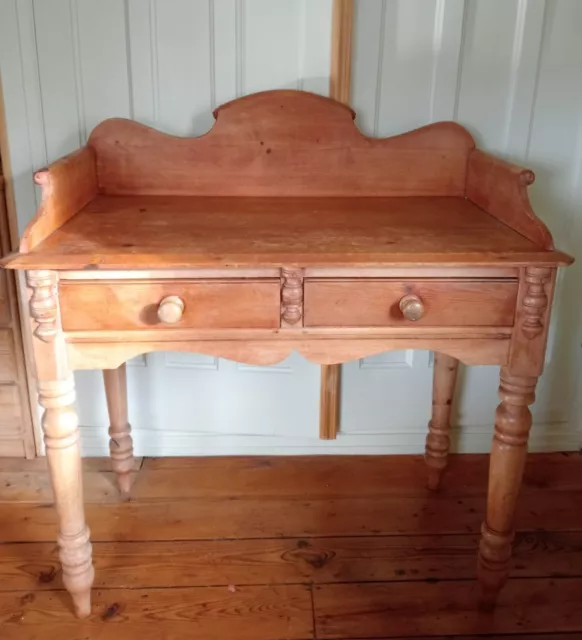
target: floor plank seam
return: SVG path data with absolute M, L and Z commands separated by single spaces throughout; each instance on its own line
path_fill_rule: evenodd
M 281 587 L 306 587 L 313 595 L 313 587 L 327 587 L 360 585 L 373 586 L 405 584 L 418 584 L 463 583 L 470 585 L 477 585 L 477 579 L 465 578 L 452 578 L 440 579 L 426 578 L 422 579 L 400 580 L 378 580 L 368 581 L 364 580 L 325 582 L 314 581 L 247 583 L 237 582 L 234 586 L 244 588 L 249 587 L 258 588 Z M 111 586 L 95 585 L 95 589 L 101 592 L 108 591 L 155 591 L 178 590 L 202 590 L 210 588 L 223 588 L 227 589 L 233 586 L 231 583 L 215 583 L 187 585 L 183 584 L 172 586 Z M 550 582 L 557 581 L 570 581 L 579 583 L 582 576 L 566 576 L 541 575 L 537 576 L 523 576 L 509 578 L 508 583 L 518 582 L 546 580 Z M 27 593 L 32 590 L 28 589 L 0 589 L 0 593 Z M 65 592 L 65 587 L 59 586 L 54 588 L 38 589 L 36 591 L 49 592 Z
M 314 534 L 304 535 L 266 536 L 242 537 L 204 537 L 182 538 L 139 538 L 133 539 L 127 538 L 111 539 L 93 538 L 92 544 L 135 543 L 168 543 L 207 542 L 256 541 L 323 540 L 369 538 L 373 539 L 402 538 L 434 536 L 443 537 L 468 536 L 479 535 L 479 529 L 470 529 L 443 533 L 427 531 L 421 532 L 369 533 L 365 532 L 356 534 L 318 535 Z M 516 529 L 516 535 L 541 534 L 575 534 L 582 533 L 582 521 L 580 527 L 572 528 L 568 527 L 553 530 L 545 529 Z M 28 540 L 8 539 L 0 540 L 0 545 L 9 544 L 40 544 L 53 543 L 56 536 L 56 529 L 55 536 L 50 538 L 36 538 Z
M 310 592 L 310 596 L 312 612 L 312 639 L 317 640 L 317 631 L 316 620 L 315 601 L 314 596 L 313 583 L 309 590 Z

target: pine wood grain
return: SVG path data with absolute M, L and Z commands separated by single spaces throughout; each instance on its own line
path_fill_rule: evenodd
M 452 500 L 448 497 L 432 496 L 395 497 L 350 499 L 286 499 L 266 498 L 246 499 L 234 496 L 219 499 L 200 499 L 187 508 L 184 501 L 131 502 L 124 504 L 87 505 L 86 513 L 93 541 L 174 540 L 193 539 L 380 535 L 384 534 L 435 533 L 478 533 L 486 507 L 484 496 Z M 576 508 L 582 499 L 582 491 L 560 493 L 540 492 L 523 496 L 518 508 L 517 530 L 528 531 L 550 527 L 556 531 L 581 531 L 582 523 Z M 0 507 L 0 539 L 8 542 L 53 540 L 56 528 L 56 513 L 50 504 L 2 503 Z
M 354 0 L 334 0 L 332 15 L 332 36 L 330 82 L 330 97 L 347 105 L 350 103 L 353 26 L 354 18 Z
M 377 280 L 364 282 L 352 279 L 322 280 L 313 279 L 305 282 L 305 326 L 343 326 L 347 327 L 400 326 L 513 326 L 518 287 L 517 282 L 445 281 L 424 280 L 407 281 Z M 424 308 L 423 316 L 414 321 L 407 321 L 398 305 L 405 295 L 415 295 L 422 301 Z
M 495 634 L 495 636 L 488 635 L 484 636 L 478 633 L 471 635 L 453 635 L 449 634 L 445 636 L 415 636 L 413 640 L 481 640 L 484 638 L 493 638 L 496 640 L 578 640 L 582 635 L 568 632 L 566 633 L 521 634 L 503 635 Z M 397 638 L 384 638 L 374 640 L 407 640 L 403 637 Z M 360 638 L 345 638 L 344 640 L 368 640 Z
M 320 395 L 319 430 L 320 439 L 327 440 L 331 440 L 336 439 L 339 428 L 340 418 L 341 392 L 340 380 L 341 380 L 341 365 L 323 365 L 321 369 Z
M 246 492 L 253 491 L 252 487 L 259 482 L 258 477 L 263 476 L 262 491 L 299 493 L 306 496 L 340 495 L 370 495 L 392 493 L 408 495 L 420 492 L 427 495 L 423 474 L 425 457 L 418 455 L 386 456 L 356 456 L 342 456 L 204 457 L 198 458 L 178 457 L 146 458 L 143 463 L 143 481 L 149 482 L 147 475 L 150 471 L 172 470 L 195 474 L 190 485 L 204 483 L 204 478 L 213 477 L 202 489 L 201 495 L 214 490 L 222 492 L 221 486 L 240 487 Z M 582 454 L 578 452 L 532 453 L 528 455 L 523 483 L 523 491 L 552 490 L 582 490 Z M 453 454 L 440 488 L 442 495 L 463 495 L 486 493 L 489 458 L 487 454 Z M 196 488 L 173 487 L 172 491 L 196 491 Z
M 59 227 L 87 204 L 97 194 L 97 180 L 94 151 L 86 146 L 50 164 L 49 168 L 38 171 L 34 177 L 36 183 L 42 186 L 42 201 L 34 221 L 34 225 L 27 226 L 22 237 L 20 245 L 21 251 L 30 251 L 50 235 L 55 228 Z
M 99 190 L 111 194 L 158 194 L 252 196 L 341 195 L 464 195 L 468 154 L 476 144 L 467 130 L 453 122 L 435 123 L 402 135 L 381 139 L 365 137 L 356 127 L 352 110 L 336 101 L 309 93 L 283 90 L 263 92 L 241 98 L 221 106 L 215 112 L 217 122 L 208 133 L 198 138 L 176 138 L 129 120 L 109 119 L 97 126 L 90 135 L 88 144 L 96 153 Z
M 524 169 L 475 148 L 469 156 L 466 194 L 468 198 L 493 216 L 501 220 L 537 244 L 549 250 L 553 249 L 553 242 L 551 234 L 543 222 L 536 217 L 529 202 L 527 188 L 535 181 L 535 174 L 530 170 Z
M 39 401 L 45 410 L 42 421 L 58 520 L 46 504 L 0 502 L 1 531 L 7 541 L 46 541 L 57 523 L 63 581 L 79 617 L 91 616 L 90 593 L 93 577 L 90 536 L 85 517 L 77 412 L 74 407 L 73 369 L 92 366 L 115 368 L 131 355 L 161 348 L 191 349 L 256 365 L 281 359 L 293 350 L 319 364 L 334 364 L 396 348 L 429 348 L 468 363 L 503 365 L 490 468 L 489 491 L 480 547 L 478 576 L 486 604 L 491 606 L 509 575 L 513 524 L 524 466 L 535 387 L 544 357 L 556 267 L 569 264 L 573 258 L 552 250 L 551 235 L 529 206 L 527 191 L 533 174 L 476 151 L 469 132 L 455 123 L 438 123 L 385 141 L 366 138 L 353 126 L 354 113 L 339 103 L 306 93 L 283 91 L 247 96 L 217 109 L 213 130 L 198 139 L 180 139 L 119 118 L 106 121 L 93 130 L 86 147 L 35 175 L 42 188 L 42 206 L 25 232 L 18 255 L 1 261 L 1 265 L 27 269 Z M 409 495 L 316 497 L 231 495 L 200 498 L 188 506 L 183 497 L 90 505 L 88 512 L 95 540 L 134 541 L 184 539 L 359 536 L 385 534 L 477 532 L 481 519 L 483 495 L 429 497 L 420 493 Z M 348 318 L 310 331 L 302 329 L 304 268 L 352 268 L 348 277 L 365 282 L 360 268 L 410 267 L 413 290 L 416 267 L 520 268 L 520 289 L 507 296 L 500 312 L 487 292 L 466 299 L 463 307 L 480 308 L 478 316 L 452 308 L 441 334 L 430 336 L 422 326 L 394 328 L 398 336 L 374 336 L 377 320 L 368 316 L 352 327 Z M 61 309 L 66 320 L 108 288 L 125 287 L 122 281 L 67 285 L 88 293 L 75 295 L 73 304 L 59 306 L 58 271 L 121 269 L 130 282 L 132 270 L 241 268 L 281 270 L 272 311 L 279 319 L 250 336 L 232 335 L 243 323 L 234 312 L 234 326 L 218 324 L 205 332 L 198 325 L 162 331 L 137 324 L 150 304 L 139 295 L 127 304 L 132 322 L 123 324 L 126 295 L 111 295 L 103 311 L 98 304 L 88 316 L 113 317 L 112 325 L 61 324 Z M 519 528 L 540 529 L 549 521 L 557 531 L 578 531 L 581 526 L 572 509 L 582 491 L 526 493 L 517 513 Z M 136 282 L 142 292 L 160 286 L 166 302 L 155 313 L 166 323 L 180 320 L 185 303 L 165 287 L 180 284 L 165 278 L 161 284 L 150 278 Z M 419 319 L 423 301 L 411 294 L 401 311 L 408 320 Z M 427 297 L 429 313 L 446 293 Z M 483 330 L 472 325 L 492 311 Z M 206 312 L 223 306 L 211 300 Z M 515 317 L 519 323 L 513 329 L 505 324 Z M 328 307 L 351 304 L 327 300 Z M 213 279 L 212 291 L 225 283 Z
M 445 197 L 375 198 L 235 198 L 159 196 L 99 196 L 44 241 L 41 249 L 14 257 L 5 264 L 10 268 L 115 269 L 217 267 L 279 267 L 285 264 L 300 266 L 321 266 L 466 265 L 479 264 L 513 266 L 530 263 L 568 264 L 572 260 L 563 254 L 544 250 L 463 198 Z
M 127 330 L 159 327 L 167 329 L 169 325 L 161 320 L 158 313 L 160 301 L 167 296 L 178 296 L 183 304 L 183 313 L 180 319 L 171 324 L 171 328 L 193 328 L 238 329 L 251 328 L 274 329 L 280 327 L 280 284 L 278 279 L 211 282 L 186 280 L 134 282 L 102 282 L 90 283 L 76 282 L 60 285 L 59 296 L 63 327 L 67 331 L 92 330 Z
M 46 456 L 40 456 L 35 458 L 27 460 L 16 460 L 6 457 L 0 457 L 0 472 L 5 472 L 28 473 L 34 471 L 48 471 L 48 466 Z M 102 471 L 106 472 L 111 470 L 111 462 L 109 458 L 105 457 L 87 457 L 83 459 L 83 470 L 86 472 L 96 471 L 97 472 Z M 136 471 L 140 469 L 143 463 L 144 459 L 140 457 L 134 459 L 134 470 Z
M 475 555 L 484 501 L 487 456 L 454 456 L 442 486 L 449 495 L 440 499 L 425 491 L 421 456 L 379 457 L 146 459 L 136 478 L 146 479 L 142 494 L 128 502 L 91 505 L 87 514 L 95 537 L 94 552 L 96 571 L 95 608 L 88 623 L 74 620 L 63 586 L 53 537 L 56 521 L 50 504 L 4 502 L 0 511 L 0 638 L 14 640 L 69 637 L 147 639 L 151 629 L 168 637 L 224 638 L 236 627 L 238 638 L 314 638 L 311 620 L 315 618 L 319 638 L 403 638 L 408 636 L 466 640 L 486 634 L 533 640 L 563 640 L 557 632 L 567 631 L 573 639 L 582 629 L 578 604 L 582 586 L 582 550 L 580 453 L 530 455 L 518 527 L 524 524 L 527 531 L 517 534 L 511 579 L 494 614 L 479 614 L 476 605 Z M 14 461 L 0 459 L 0 469 L 14 478 L 27 475 L 24 495 L 35 496 L 34 480 L 46 477 L 43 459 L 24 463 L 25 470 L 18 472 Z M 87 460 L 85 482 L 115 482 L 108 460 Z M 306 475 L 306 481 L 294 489 L 305 493 L 302 500 L 291 490 L 275 498 L 276 491 Z M 205 477 L 219 482 L 213 499 L 201 497 L 213 487 Z M 341 469 L 365 499 L 349 493 L 350 482 L 341 478 Z M 47 542 L 8 542 L 11 530 L 19 540 L 43 540 Z M 182 486 L 202 482 L 197 491 L 182 491 Z M 336 532 L 350 529 L 362 531 L 345 536 Z M 294 537 L 283 537 L 292 530 L 302 532 Z M 309 586 L 313 584 L 313 611 Z
M 319 639 L 360 637 L 365 638 L 385 638 L 403 636 L 442 636 L 454 629 L 456 634 L 538 633 L 549 632 L 576 632 L 582 630 L 582 578 L 557 580 L 511 580 L 501 594 L 495 612 L 483 613 L 478 608 L 479 589 L 476 581 L 457 581 L 453 582 L 347 585 L 327 585 L 314 587 L 314 603 L 316 614 L 316 634 Z
M 88 640 L 151 640 L 189 638 L 204 640 L 222 640 L 235 637 L 239 640 L 302 640 L 313 637 L 313 622 L 310 590 L 301 586 L 274 586 L 270 587 L 237 587 L 235 591 L 226 587 L 158 590 L 121 590 L 109 589 L 95 590 L 93 611 L 90 617 L 83 621 L 76 620 L 71 614 L 62 591 L 0 593 L 0 634 L 3 640 L 46 640 L 48 634 L 56 639 L 69 638 Z
M 455 580 L 475 578 L 475 557 L 479 535 L 436 535 L 310 538 L 190 541 L 98 542 L 93 545 L 96 574 L 95 586 L 99 588 L 161 588 L 230 585 L 305 584 Z M 515 543 L 512 575 L 516 578 L 563 577 L 582 577 L 582 532 L 533 532 L 518 534 Z M 51 543 L 0 544 L 0 591 L 50 590 L 63 588 L 56 545 Z
M 178 458 L 145 458 L 140 474 L 141 459 L 135 460 L 131 498 L 135 501 L 189 500 L 203 498 L 263 497 L 311 499 L 384 496 L 420 496 L 431 497 L 425 486 L 423 456 L 338 456 L 266 457 L 239 457 Z M 535 494 L 541 489 L 552 491 L 582 491 L 582 454 L 574 452 L 561 454 L 529 454 L 522 492 Z M 17 464 L 7 459 L 0 459 L 0 502 L 52 503 L 53 497 L 44 457 Z M 487 487 L 488 455 L 453 455 L 439 491 L 442 497 L 456 498 L 485 495 Z M 111 463 L 107 458 L 84 459 L 84 493 L 86 503 L 120 502 Z M 347 464 L 351 473 L 345 473 Z

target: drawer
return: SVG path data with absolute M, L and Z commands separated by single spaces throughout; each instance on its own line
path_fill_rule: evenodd
M 180 280 L 116 282 L 110 281 L 89 282 L 75 281 L 61 281 L 59 291 L 62 322 L 65 331 L 95 330 L 113 330 L 190 328 L 205 329 L 256 328 L 278 328 L 280 324 L 280 279 L 216 281 Z
M 513 326 L 518 287 L 517 281 L 425 280 L 390 280 L 386 279 L 362 280 L 314 280 L 305 281 L 305 326 L 316 327 L 335 326 L 340 327 L 425 326 Z M 406 296 L 405 302 L 412 305 L 408 309 L 408 314 L 421 313 L 421 317 L 413 322 L 404 317 L 401 302 Z

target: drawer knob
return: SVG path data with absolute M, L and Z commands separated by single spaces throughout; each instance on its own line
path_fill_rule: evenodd
M 417 321 L 423 317 L 425 309 L 422 301 L 417 295 L 405 295 L 400 301 L 399 306 L 404 318 L 409 321 Z
M 157 311 L 157 315 L 160 321 L 166 324 L 173 324 L 178 322 L 182 317 L 184 309 L 184 302 L 179 296 L 168 296 L 163 298 L 159 304 Z

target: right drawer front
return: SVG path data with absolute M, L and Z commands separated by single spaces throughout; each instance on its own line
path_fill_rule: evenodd
M 314 280 L 305 281 L 305 326 L 320 327 L 443 326 L 479 326 L 506 327 L 513 326 L 518 287 L 517 281 L 502 281 L 374 280 Z M 405 319 L 399 305 L 403 297 L 412 295 L 419 298 L 424 306 L 424 314 L 419 320 L 411 321 Z

